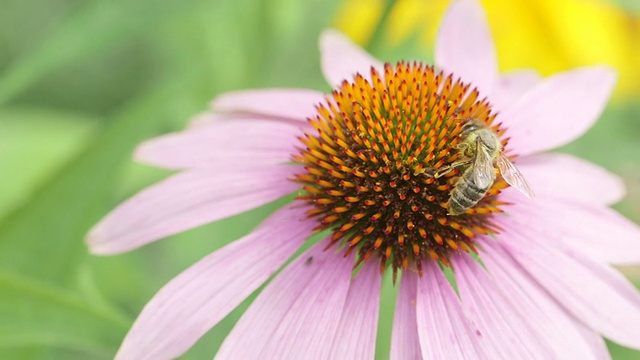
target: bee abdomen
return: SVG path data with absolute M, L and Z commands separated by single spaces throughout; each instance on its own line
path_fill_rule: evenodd
M 467 209 L 473 206 L 481 200 L 487 192 L 490 187 L 480 188 L 475 184 L 470 176 L 463 175 L 458 181 L 458 182 L 452 191 L 449 201 L 449 213 L 453 215 L 461 214 L 463 212 Z

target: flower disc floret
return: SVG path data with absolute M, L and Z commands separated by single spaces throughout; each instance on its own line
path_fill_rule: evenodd
M 313 129 L 299 139 L 303 145 L 292 160 L 303 165 L 306 171 L 296 175 L 294 180 L 303 185 L 303 193 L 296 198 L 314 205 L 306 214 L 318 220 L 317 230 L 331 229 L 332 234 L 329 246 L 343 243 L 346 253 L 358 250 L 358 264 L 373 257 L 379 259 L 382 272 L 390 264 L 395 274 L 399 268 L 405 269 L 413 262 L 420 272 L 424 261 L 438 261 L 447 267 L 451 251 L 475 251 L 473 239 L 477 233 L 484 234 L 498 231 L 491 221 L 491 214 L 502 211 L 497 196 L 506 185 L 499 177 L 481 201 L 458 216 L 449 215 L 447 209 L 451 190 L 464 169 L 458 168 L 441 177 L 434 176 L 437 172 L 459 160 L 463 153 L 459 151 L 460 135 L 463 124 L 470 119 L 483 122 L 502 137 L 504 130 L 494 122 L 495 116 L 487 99 L 479 99 L 479 91 L 451 75 L 435 71 L 433 67 L 418 62 L 385 64 L 383 74 L 372 68 L 368 79 L 358 73 L 351 82 L 346 80 L 326 98 L 326 102 L 317 105 L 317 114 L 308 120 Z

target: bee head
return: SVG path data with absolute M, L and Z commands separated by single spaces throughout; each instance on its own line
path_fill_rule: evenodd
M 463 123 L 460 134 L 461 137 L 467 137 L 472 133 L 473 133 L 479 129 L 484 128 L 484 125 L 480 123 L 477 119 L 471 117 L 469 118 L 459 118 L 455 120 L 462 121 Z

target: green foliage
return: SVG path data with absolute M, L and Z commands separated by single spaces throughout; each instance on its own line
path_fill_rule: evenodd
M 45 283 L 10 273 L 0 273 L 0 343 L 0 349 L 38 345 L 54 347 L 61 347 L 96 355 L 110 355 L 119 342 L 119 335 L 128 328 L 129 321 L 116 313 L 112 313 L 96 305 L 95 301 L 89 301 L 74 293 L 65 291 Z
M 11 1 L 3 3 L 0 30 L 5 47 L 0 58 L 0 166 L 4 178 L 0 196 L 0 358 L 24 359 L 111 358 L 136 314 L 155 291 L 178 272 L 210 251 L 242 235 L 274 209 L 274 204 L 238 217 L 197 229 L 130 254 L 102 259 L 89 255 L 82 240 L 90 227 L 123 199 L 167 173 L 132 164 L 129 156 L 137 143 L 159 134 L 182 128 L 190 116 L 204 110 L 208 101 L 221 91 L 250 87 L 273 86 L 324 87 L 318 67 L 317 34 L 329 21 L 336 5 L 330 2 L 304 4 L 292 0 L 266 1 L 215 1 L 181 0 L 95 1 L 77 2 L 60 0 L 29 2 Z M 230 315 L 210 336 L 218 335 L 211 345 L 199 345 L 187 356 L 210 357 L 242 312 L 242 308 Z M 315 12 L 314 19 L 304 19 L 302 13 Z
M 0 189 L 0 217 L 27 201 L 29 196 L 36 190 L 38 186 L 59 169 L 61 164 L 71 159 L 86 145 L 86 141 L 96 127 L 98 120 L 52 109 L 32 108 L 12 108 L 0 109 L 0 173 L 5 175 L 3 179 L 3 185 Z

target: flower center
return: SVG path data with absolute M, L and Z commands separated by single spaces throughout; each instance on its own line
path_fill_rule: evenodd
M 379 259 L 382 272 L 390 265 L 395 275 L 400 268 L 405 269 L 413 263 L 420 273 L 423 261 L 437 261 L 448 267 L 451 251 L 475 251 L 473 240 L 477 233 L 486 234 L 497 231 L 490 221 L 493 213 L 500 212 L 497 194 L 508 185 L 499 177 L 490 180 L 485 187 L 477 186 L 471 178 L 480 139 L 480 130 L 486 138 L 495 138 L 494 151 L 507 143 L 499 138 L 504 131 L 492 123 L 495 117 L 486 99 L 479 100 L 477 90 L 424 64 L 399 62 L 395 65 L 385 64 L 384 75 L 371 68 L 371 81 L 358 74 L 351 82 L 346 80 L 318 107 L 316 116 L 308 120 L 314 129 L 299 139 L 304 145 L 292 160 L 305 166 L 306 173 L 297 174 L 294 180 L 302 184 L 304 193 L 296 199 L 314 205 L 306 214 L 319 220 L 318 230 L 332 230 L 330 245 L 343 244 L 346 252 L 358 251 L 357 265 L 372 258 Z M 494 178 L 493 159 L 488 159 L 491 173 Z

